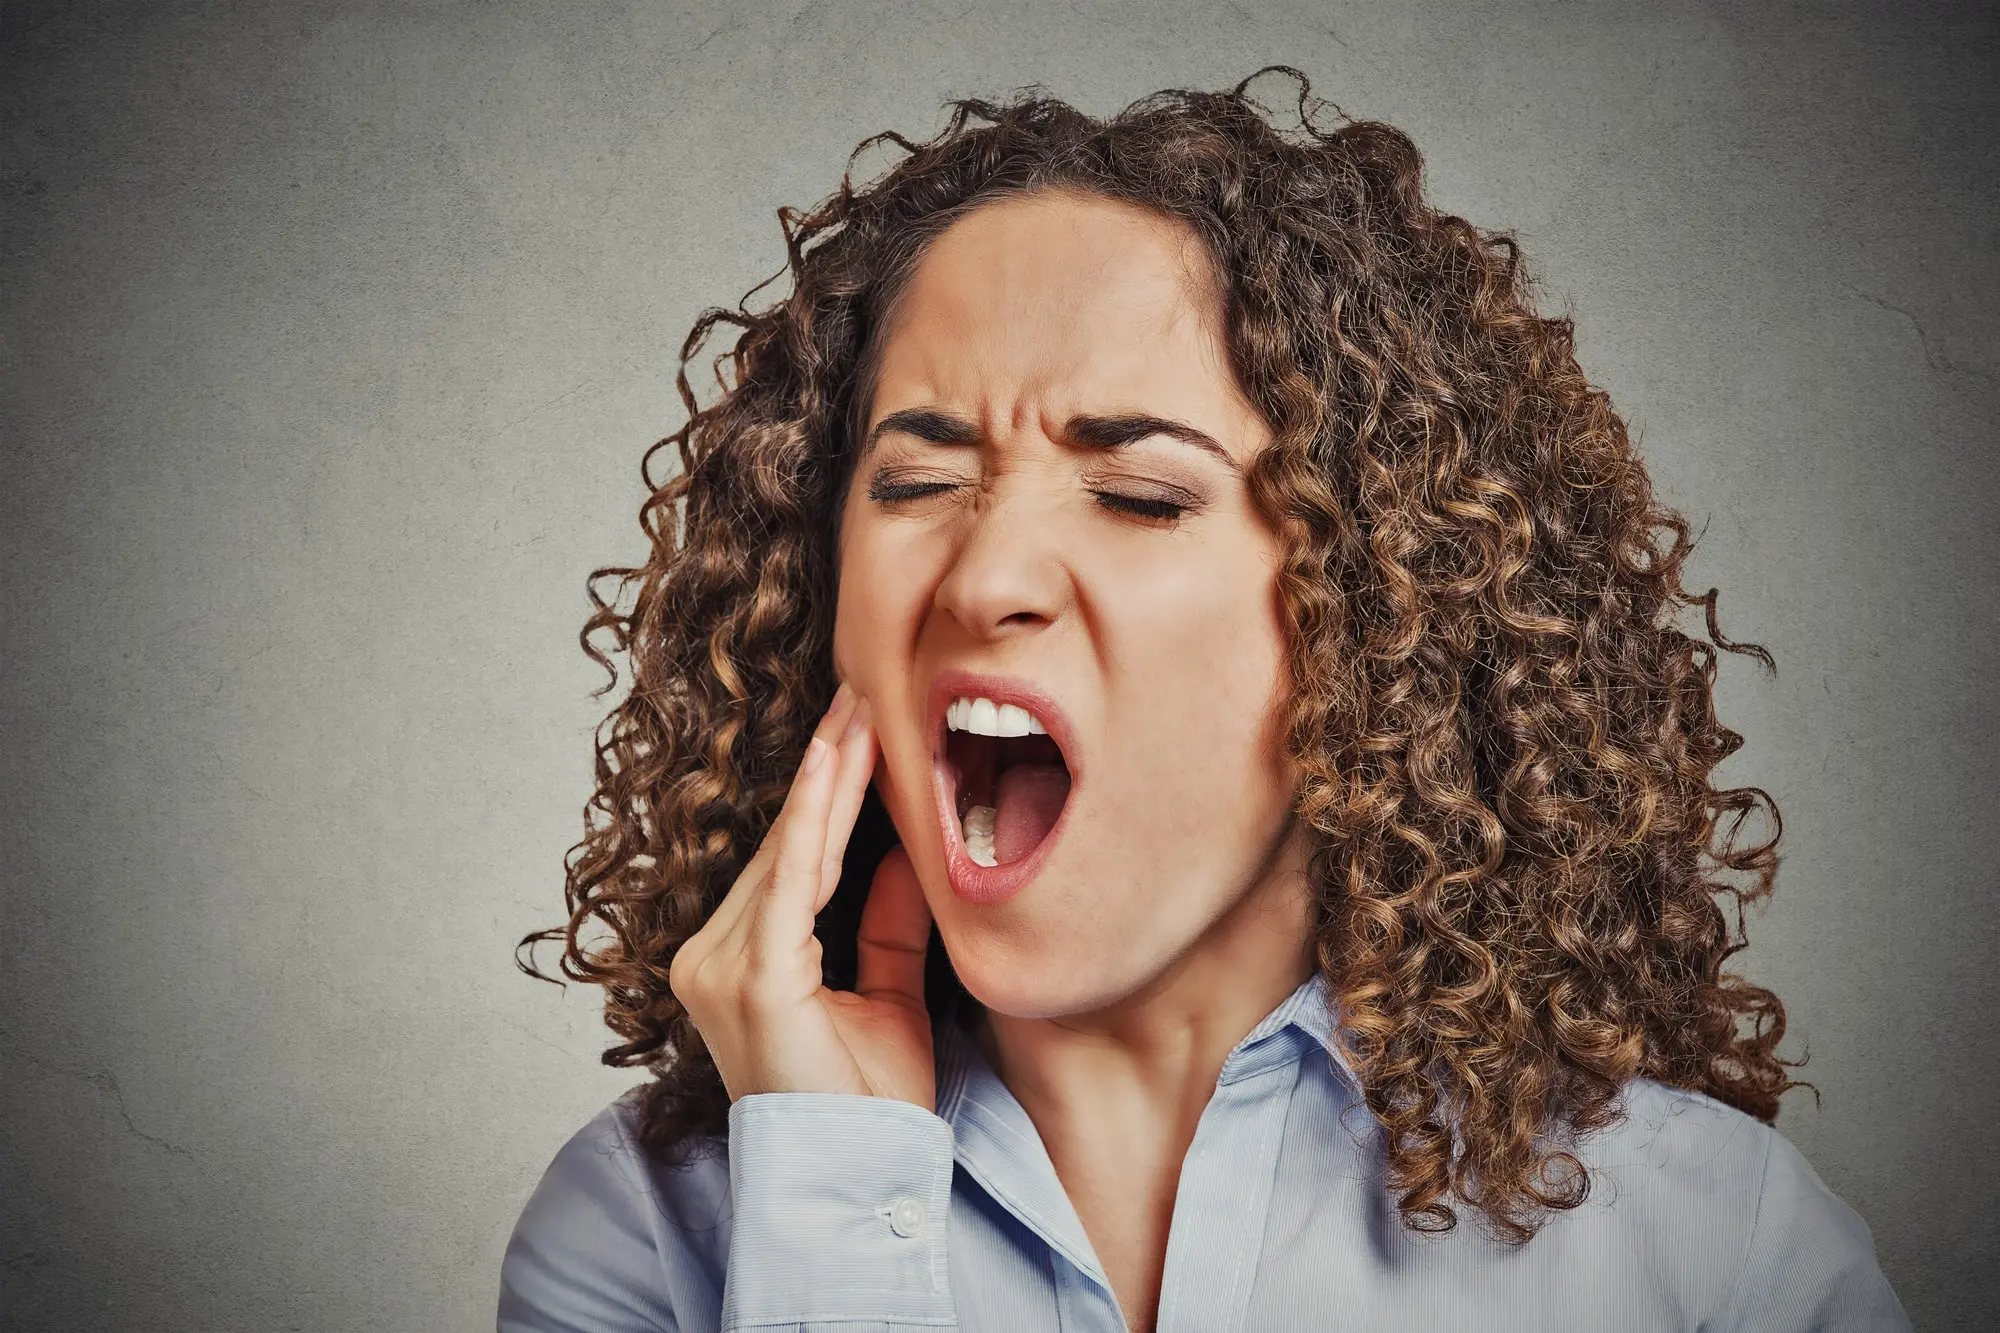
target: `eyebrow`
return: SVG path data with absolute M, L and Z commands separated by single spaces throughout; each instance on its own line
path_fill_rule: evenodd
M 1157 435 L 1175 439 L 1211 454 L 1233 473 L 1241 475 L 1243 469 L 1213 437 L 1185 422 L 1137 413 L 1106 416 L 1081 414 L 1070 417 L 1063 428 L 1067 439 L 1087 448 L 1116 449 Z M 977 444 L 982 436 L 976 423 L 933 408 L 911 408 L 886 414 L 870 431 L 862 451 L 871 450 L 880 436 L 892 432 L 904 433 L 932 443 L 951 445 Z

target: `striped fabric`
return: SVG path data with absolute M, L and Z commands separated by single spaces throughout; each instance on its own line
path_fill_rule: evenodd
M 1328 994 L 1315 976 L 1268 1016 L 1231 1052 L 1185 1159 L 1174 1210 L 1157 1321 L 1158 1333 L 1259 1333 L 1289 1330 L 1478 1330 L 1482 1333 L 1855 1333 L 1911 1327 L 1877 1263 L 1870 1231 L 1781 1134 L 1712 1099 L 1643 1079 L 1627 1085 L 1625 1119 L 1577 1149 L 1593 1177 L 1592 1196 L 1515 1250 L 1481 1233 L 1476 1212 L 1461 1208 L 1459 1228 L 1439 1237 L 1404 1230 L 1382 1182 L 1381 1136 L 1334 1044 Z M 1031 1120 L 965 1034 L 939 1024 L 937 1112 L 881 1098 L 801 1093 L 750 1095 L 731 1106 L 728 1141 L 679 1171 L 648 1166 L 636 1150 L 634 1094 L 617 1099 L 559 1152 L 519 1218 L 501 1267 L 500 1333 L 747 1329 L 819 1332 L 1122 1333 L 1128 1325 Z

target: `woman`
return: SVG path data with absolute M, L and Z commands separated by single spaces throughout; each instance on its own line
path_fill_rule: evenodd
M 654 1070 L 561 1151 L 519 1221 L 502 1270 L 502 1329 L 1906 1329 L 1865 1227 L 1770 1125 L 1786 1088 L 1777 997 L 1720 970 L 1738 948 L 1716 899 L 1770 890 L 1775 842 L 1737 843 L 1764 793 L 1711 786 L 1710 771 L 1740 743 L 1711 710 L 1717 648 L 1713 599 L 1682 590 L 1687 525 L 1655 502 L 1621 421 L 1574 363 L 1567 322 L 1537 317 L 1512 243 L 1429 207 L 1411 142 L 1380 123 L 1314 127 L 1301 75 L 1302 133 L 1281 135 L 1243 94 L 1161 93 L 1102 123 L 1048 98 L 963 103 L 944 132 L 877 180 L 786 222 L 793 294 L 765 311 L 705 314 L 682 363 L 720 320 L 741 326 L 722 396 L 672 437 L 682 464 L 644 507 L 654 550 L 584 631 L 610 630 L 633 682 L 600 738 L 594 817 L 570 864 L 568 925 L 564 971 L 606 987 L 612 1062 Z M 1684 634 L 1675 613 L 1703 605 L 1709 638 Z

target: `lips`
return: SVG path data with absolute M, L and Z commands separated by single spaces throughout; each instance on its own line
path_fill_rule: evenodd
M 1054 699 L 1042 689 L 1020 678 L 953 670 L 942 673 L 931 685 L 926 713 L 933 742 L 932 765 L 933 800 L 945 853 L 947 876 L 954 894 L 970 904 L 991 905 L 1006 901 L 1026 886 L 1043 865 L 1065 828 L 1083 775 L 1072 723 Z M 960 823 L 958 775 L 947 751 L 946 708 L 960 696 L 991 699 L 996 704 L 1014 704 L 1029 711 L 1047 730 L 1048 738 L 1025 738 L 1047 746 L 1050 741 L 1068 770 L 1069 792 L 1053 825 L 1026 856 L 990 867 L 971 859 Z

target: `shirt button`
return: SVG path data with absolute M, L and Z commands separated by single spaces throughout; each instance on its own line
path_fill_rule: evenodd
M 924 1201 L 911 1197 L 904 1197 L 897 1200 L 890 1209 L 889 1219 L 893 1230 L 900 1236 L 908 1237 L 918 1235 L 927 1223 L 928 1211 Z

